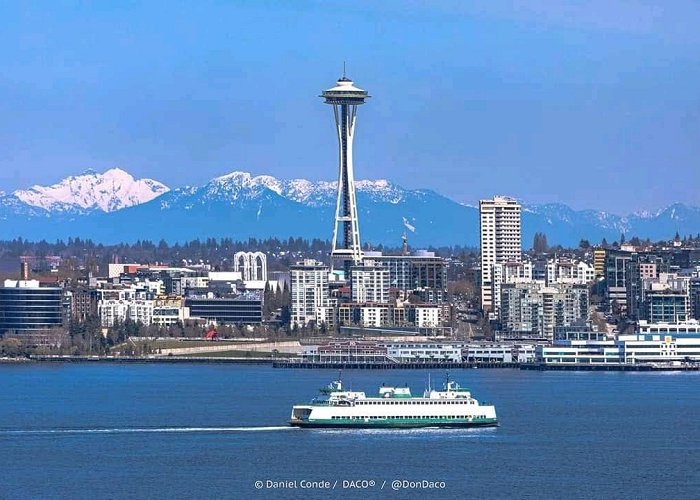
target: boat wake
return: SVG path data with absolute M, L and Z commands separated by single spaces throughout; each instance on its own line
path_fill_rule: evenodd
M 172 427 L 150 428 L 101 428 L 79 429 L 34 429 L 12 430 L 0 430 L 0 436 L 5 435 L 45 435 L 68 434 L 123 434 L 146 433 L 225 433 L 248 432 L 280 431 L 285 430 L 296 430 L 296 427 L 284 426 L 260 426 L 258 427 Z

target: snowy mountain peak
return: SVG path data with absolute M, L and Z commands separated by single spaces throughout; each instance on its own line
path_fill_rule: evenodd
M 281 195 L 283 191 L 283 186 L 282 182 L 271 176 L 267 175 L 253 176 L 250 172 L 235 171 L 228 174 L 214 178 L 206 185 L 206 190 L 209 195 L 216 195 L 235 200 L 241 198 L 255 198 L 262 194 L 266 189 Z
M 208 192 L 212 195 L 225 195 L 232 199 L 247 198 L 256 198 L 266 189 L 271 191 L 282 197 L 310 206 L 317 206 L 326 205 L 333 202 L 337 188 L 337 182 L 325 181 L 312 181 L 301 179 L 282 180 L 269 175 L 261 175 L 255 176 L 248 172 L 240 171 L 234 171 L 228 174 L 212 179 L 208 185 Z M 402 200 L 405 191 L 401 188 L 392 184 L 386 178 L 376 180 L 359 180 L 355 182 L 356 191 L 370 195 L 373 199 L 396 203 Z
M 119 168 L 113 168 L 101 173 L 89 170 L 80 175 L 67 177 L 58 183 L 48 186 L 36 185 L 26 190 L 18 190 L 13 193 L 14 197 L 29 205 L 50 211 L 87 210 L 100 210 L 104 212 L 112 212 L 120 209 L 147 202 L 170 190 L 166 185 L 151 179 L 136 179 L 129 173 Z

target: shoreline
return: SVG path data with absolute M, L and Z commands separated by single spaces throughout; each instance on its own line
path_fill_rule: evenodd
M 623 371 L 646 372 L 700 372 L 700 364 L 686 365 L 623 364 L 587 365 L 577 365 L 571 364 L 549 365 L 530 363 L 476 363 L 472 362 L 452 363 L 437 362 L 431 363 L 364 363 L 356 362 L 326 363 L 282 360 L 266 357 L 213 357 L 191 356 L 136 357 L 75 356 L 34 356 L 30 358 L 0 358 L 0 364 L 59 363 L 130 363 L 199 364 L 261 364 L 270 365 L 274 368 L 301 369 L 347 369 L 376 370 L 429 369 L 509 369 L 535 371 Z

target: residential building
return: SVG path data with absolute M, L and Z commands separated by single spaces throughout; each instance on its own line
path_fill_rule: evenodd
M 502 286 L 501 299 L 501 310 L 499 314 L 501 328 L 500 337 L 504 339 L 511 338 L 541 338 L 554 339 L 555 327 L 571 325 L 588 319 L 589 311 L 589 293 L 586 285 L 580 285 L 561 283 L 546 287 L 539 282 L 506 284 Z
M 593 265 L 596 278 L 601 278 L 605 276 L 606 249 L 602 248 L 595 248 L 593 251 Z
M 320 326 L 323 313 L 330 303 L 329 290 L 329 267 L 320 262 L 308 259 L 290 267 L 291 297 L 291 325 L 298 327 L 305 327 L 313 323 Z
M 351 300 L 356 303 L 385 303 L 389 302 L 389 283 L 390 279 L 389 270 L 378 263 L 370 259 L 365 259 L 361 266 L 350 266 L 351 288 Z
M 71 319 L 81 322 L 85 321 L 88 317 L 97 315 L 97 305 L 98 303 L 96 290 L 87 288 L 76 288 L 65 293 L 70 297 L 71 311 Z
M 494 265 L 514 261 L 520 261 L 522 249 L 521 240 L 521 206 L 515 199 L 499 196 L 492 199 L 480 201 L 480 231 L 481 253 L 481 274 L 482 286 L 481 290 L 482 308 L 486 311 L 493 311 L 492 278 Z
M 606 249 L 605 274 L 605 283 L 606 297 L 609 307 L 615 312 L 626 312 L 627 308 L 627 303 L 626 274 L 628 267 L 628 263 L 632 257 L 632 253 Z
M 426 293 L 432 303 L 438 303 L 446 301 L 447 277 L 445 260 L 432 252 L 420 250 L 413 254 L 399 255 L 384 255 L 380 252 L 372 251 L 364 252 L 365 260 L 369 260 L 386 268 L 389 273 L 389 287 L 405 296 L 417 291 Z

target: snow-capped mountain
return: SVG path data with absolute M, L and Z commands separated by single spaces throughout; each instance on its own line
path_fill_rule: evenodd
M 212 195 L 229 195 L 233 201 L 242 196 L 250 198 L 254 198 L 266 190 L 271 191 L 284 198 L 301 203 L 308 206 L 316 206 L 335 205 L 337 186 L 337 181 L 311 181 L 304 179 L 281 180 L 268 175 L 254 176 L 247 172 L 235 171 L 226 175 L 214 178 L 205 187 L 208 193 Z M 384 179 L 377 180 L 359 180 L 355 182 L 357 192 L 363 193 L 377 201 L 387 201 L 395 204 L 401 201 L 406 191 Z
M 52 186 L 38 186 L 8 194 L 0 194 L 0 234 L 7 238 L 54 239 L 78 236 L 105 242 L 133 241 L 139 239 L 178 241 L 210 237 L 230 237 L 237 239 L 276 237 L 280 238 L 297 237 L 331 239 L 337 184 L 329 181 L 289 180 L 237 171 L 215 178 L 201 186 L 188 186 L 171 190 L 160 182 L 149 179 L 136 180 L 124 170 L 112 169 L 101 174 L 90 172 L 68 178 Z M 455 245 L 479 246 L 478 207 L 458 203 L 430 190 L 409 190 L 386 180 L 358 180 L 356 186 L 362 241 L 393 246 L 400 246 L 402 232 L 407 232 L 412 246 Z M 677 230 L 682 235 L 700 233 L 700 208 L 677 204 L 653 213 L 648 212 L 623 216 L 592 210 L 577 211 L 563 204 L 529 205 L 523 205 L 523 247 L 529 247 L 535 232 L 545 232 L 550 244 L 575 245 L 583 238 L 593 242 L 617 240 L 622 235 L 656 239 L 671 239 Z
M 36 185 L 26 190 L 17 190 L 12 195 L 25 204 L 54 212 L 61 211 L 75 211 L 98 210 L 105 212 L 111 212 L 147 202 L 170 190 L 168 187 L 157 181 L 150 179 L 136 179 L 130 174 L 119 168 L 112 168 L 103 173 L 99 173 L 89 170 L 78 176 L 71 176 L 55 184 L 48 186 Z

